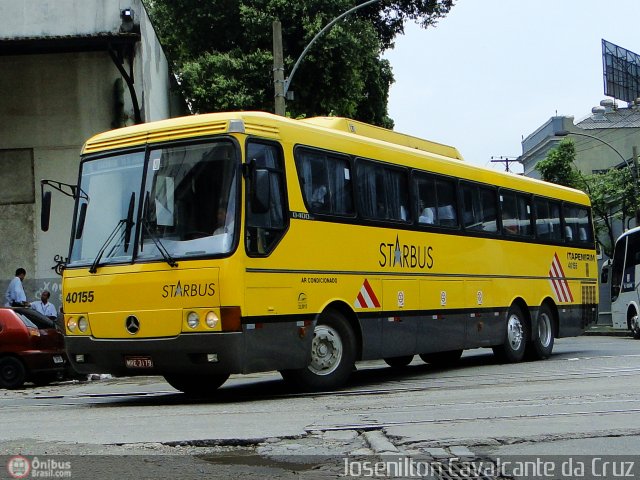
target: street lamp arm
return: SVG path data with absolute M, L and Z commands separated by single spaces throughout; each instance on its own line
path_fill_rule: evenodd
M 318 38 L 328 30 L 336 23 L 346 16 L 359 9 L 379 1 L 381 0 L 368 0 L 346 11 L 331 21 L 317 33 L 305 48 L 294 65 L 290 74 L 284 83 L 284 95 L 286 96 L 292 79 L 302 60 L 308 51 Z
M 612 145 L 608 142 L 596 136 L 580 132 L 569 131 L 567 130 L 561 130 L 563 131 L 554 132 L 555 136 L 563 137 L 571 135 L 581 136 L 593 139 L 600 142 L 605 145 L 612 149 L 623 161 L 626 165 L 628 167 L 631 169 L 631 165 L 627 159 Z

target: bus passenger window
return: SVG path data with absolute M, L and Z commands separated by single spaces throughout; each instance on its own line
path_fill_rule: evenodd
M 409 205 L 407 176 L 405 170 L 387 167 L 367 160 L 359 159 L 357 164 L 358 174 L 357 195 L 360 202 L 360 209 L 364 217 L 377 220 L 410 221 L 410 210 L 405 206 Z
M 415 173 L 413 177 L 417 199 L 418 224 L 435 225 L 449 227 L 457 227 L 457 220 L 455 194 L 455 183 L 447 179 L 442 179 L 432 175 L 420 173 Z
M 322 151 L 317 151 L 305 148 L 298 148 L 295 152 L 295 158 L 303 196 L 309 212 L 342 215 L 354 215 L 353 198 L 350 165 L 347 157 Z
M 564 205 L 563 211 L 565 226 L 565 241 L 580 243 L 586 246 L 593 247 L 593 232 L 590 220 L 590 213 L 588 209 L 581 207 L 570 205 Z
M 464 225 L 467 230 L 474 231 L 479 231 L 489 233 L 493 233 L 497 232 L 497 204 L 496 193 L 493 189 L 470 184 L 466 184 L 462 186 L 463 209 L 463 215 Z
M 501 191 L 500 196 L 500 200 L 502 216 L 502 226 L 503 232 L 507 235 L 531 236 L 532 232 L 531 223 L 531 202 L 529 197 L 515 192 Z

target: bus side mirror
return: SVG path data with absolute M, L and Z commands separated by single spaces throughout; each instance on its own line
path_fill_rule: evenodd
M 611 263 L 611 260 L 607 260 L 607 261 L 603 263 L 601 271 L 600 280 L 602 284 L 604 284 L 608 283 L 609 271 Z
M 269 171 L 265 169 L 255 168 L 252 173 L 251 184 L 251 209 L 253 213 L 263 214 L 269 211 L 271 193 L 270 188 L 271 184 Z
M 41 230 L 45 232 L 49 229 L 50 218 L 51 204 L 51 191 L 46 191 L 48 192 L 43 192 L 42 196 L 41 217 Z
M 77 226 L 75 235 L 75 239 L 80 239 L 82 236 L 86 217 L 87 205 L 89 204 L 85 203 L 80 204 L 80 211 L 79 213 Z

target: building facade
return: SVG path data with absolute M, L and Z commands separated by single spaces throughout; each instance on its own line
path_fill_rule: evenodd
M 576 150 L 575 166 L 584 174 L 590 174 L 614 168 L 634 168 L 634 149 L 640 149 L 640 99 L 629 105 L 620 108 L 613 99 L 607 99 L 600 102 L 599 106 L 593 108 L 590 115 L 576 123 L 573 116 L 556 116 L 551 118 L 522 141 L 522 154 L 518 160 L 523 164 L 524 175 L 536 178 L 541 178 L 535 166 L 541 160 L 566 137 L 571 138 L 575 144 Z M 610 324 L 610 303 L 609 284 L 600 287 L 600 324 Z M 629 224 L 623 226 L 621 222 L 615 225 L 615 235 L 619 235 L 627 228 L 635 226 L 633 219 Z M 606 259 L 600 259 L 599 266 Z
M 27 269 L 25 288 L 29 300 L 36 299 L 43 288 L 52 291 L 51 300 L 59 307 L 61 303 L 60 280 L 54 269 L 67 255 L 74 200 L 54 191 L 50 229 L 47 233 L 40 230 L 40 180 L 49 179 L 76 185 L 80 151 L 85 140 L 95 133 L 130 124 L 162 119 L 184 113 L 180 103 L 170 95 L 171 78 L 168 63 L 141 0 L 15 0 L 0 3 L 0 168 L 0 284 L 2 292 L 18 267 Z

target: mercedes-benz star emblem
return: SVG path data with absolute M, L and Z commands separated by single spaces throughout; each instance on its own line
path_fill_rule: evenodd
M 128 332 L 133 335 L 137 334 L 139 332 L 140 328 L 140 323 L 136 316 L 131 315 L 126 318 L 125 323 L 125 327 Z

